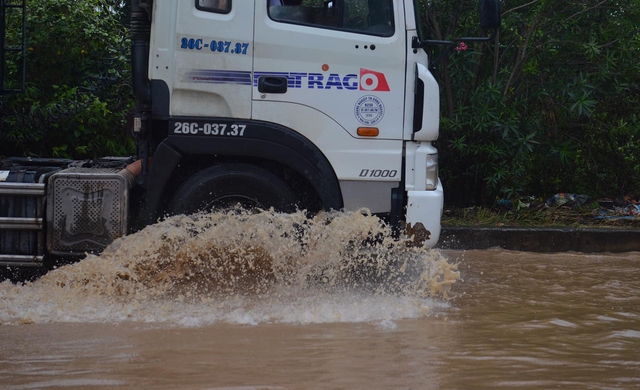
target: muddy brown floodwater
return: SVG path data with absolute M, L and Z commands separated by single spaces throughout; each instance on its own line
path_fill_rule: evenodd
M 319 222 L 284 221 L 273 215 L 239 218 L 227 215 L 222 223 L 209 220 L 205 229 L 197 230 L 195 221 L 170 221 L 122 241 L 102 255 L 53 272 L 25 287 L 0 282 L 0 389 L 20 389 L 272 389 L 629 389 L 640 388 L 640 254 L 540 254 L 495 250 L 473 251 L 428 251 L 371 242 L 369 233 L 379 228 L 373 217 L 344 215 Z M 244 270 L 239 264 L 248 258 L 255 265 Z M 206 281 L 215 276 L 218 289 Z M 352 237 L 361 237 L 365 243 L 354 242 Z

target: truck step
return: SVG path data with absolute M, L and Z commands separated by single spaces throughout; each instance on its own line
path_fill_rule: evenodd
M 27 183 L 5 182 L 0 182 L 0 195 L 27 196 L 37 196 L 44 197 L 45 193 L 45 185 L 42 183 Z
M 11 266 L 18 267 L 38 267 L 42 266 L 43 262 L 43 256 L 21 255 L 6 255 L 0 254 L 0 265 L 11 267 Z
M 0 229 L 5 229 L 28 230 L 41 230 L 43 225 L 43 218 L 18 218 L 0 217 Z

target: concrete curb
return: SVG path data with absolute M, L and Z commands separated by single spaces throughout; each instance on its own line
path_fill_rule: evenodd
M 640 251 L 640 229 L 635 230 L 610 228 L 534 228 L 512 227 L 465 227 L 443 226 L 440 239 L 435 248 L 464 250 L 498 248 L 509 250 L 537 252 L 562 252 L 571 251 L 587 253 L 594 253 L 607 252 L 614 253 Z

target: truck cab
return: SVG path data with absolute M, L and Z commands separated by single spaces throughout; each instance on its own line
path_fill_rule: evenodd
M 295 183 L 286 183 L 302 201 L 298 208 L 354 210 L 364 208 L 376 214 L 392 215 L 395 220 L 404 220 L 411 227 L 424 228 L 430 247 L 438 241 L 443 200 L 442 187 L 438 179 L 437 151 L 431 143 L 438 138 L 439 100 L 437 83 L 428 70 L 426 52 L 412 48 L 412 40 L 418 36 L 413 1 L 401 2 L 388 0 L 274 1 L 235 2 L 202 0 L 192 1 L 156 1 L 148 10 L 151 18 L 148 76 L 150 82 L 151 118 L 167 123 L 165 144 L 183 156 L 223 156 L 240 162 L 261 160 L 273 172 L 288 172 L 297 178 Z M 193 210 L 175 209 L 173 213 Z

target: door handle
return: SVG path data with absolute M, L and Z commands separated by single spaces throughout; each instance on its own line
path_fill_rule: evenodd
M 258 88 L 259 92 L 266 93 L 278 93 L 282 94 L 287 92 L 288 80 L 286 77 L 274 76 L 260 76 L 258 80 Z

